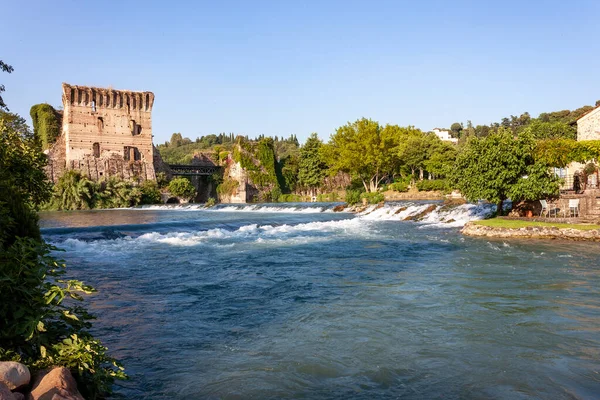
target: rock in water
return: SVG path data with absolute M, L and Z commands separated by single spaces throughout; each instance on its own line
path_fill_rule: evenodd
M 16 362 L 0 362 L 0 382 L 5 384 L 9 390 L 13 390 L 22 386 L 28 385 L 31 377 L 30 372 L 26 366 L 20 363 Z
M 36 377 L 30 397 L 31 400 L 51 400 L 57 398 L 63 400 L 85 400 L 78 391 L 76 382 L 68 369 L 63 367 L 56 367 L 50 371 Z

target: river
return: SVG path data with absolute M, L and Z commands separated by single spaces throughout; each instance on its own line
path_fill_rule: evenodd
M 441 206 L 418 222 L 402 220 L 430 206 L 432 202 L 396 203 L 358 215 L 332 212 L 332 204 L 220 206 L 211 209 L 189 206 L 51 213 L 40 213 L 44 239 L 67 251 L 58 255 L 67 261 L 69 277 L 86 281 L 100 291 L 86 298 L 89 309 L 98 316 L 93 332 L 125 366 L 131 380 L 116 383 L 114 398 L 141 399 L 362 399 L 385 398 L 428 399 L 588 399 L 600 397 L 600 247 L 595 243 L 530 240 L 495 240 L 463 237 L 458 231 L 467 220 L 480 218 L 491 211 L 486 205 L 464 205 L 449 210 Z

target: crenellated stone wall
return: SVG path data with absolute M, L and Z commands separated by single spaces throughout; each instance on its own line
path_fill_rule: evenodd
M 49 151 L 49 175 L 54 182 L 66 169 L 77 169 L 95 180 L 110 176 L 117 176 L 128 179 L 153 180 L 155 176 L 154 162 L 157 157 L 152 141 L 152 127 L 151 114 L 155 95 L 151 92 L 138 92 L 62 84 L 62 96 L 64 112 L 61 136 Z

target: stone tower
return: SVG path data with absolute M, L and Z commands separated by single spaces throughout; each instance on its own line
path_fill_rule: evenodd
M 154 160 L 156 155 L 152 141 L 152 127 L 151 114 L 155 95 L 151 92 L 138 92 L 62 84 L 63 116 L 62 133 L 49 152 L 49 174 L 54 181 L 67 169 L 77 169 L 92 179 L 96 180 L 111 176 L 117 176 L 125 179 L 154 180 L 155 176 Z

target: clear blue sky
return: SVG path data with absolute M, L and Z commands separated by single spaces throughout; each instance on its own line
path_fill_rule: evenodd
M 576 108 L 600 100 L 600 42 L 599 38 L 600 0 L 562 1 L 308 1 L 156 1 L 4 1 L 1 6 L 3 35 L 0 58 L 15 68 L 13 75 L 0 74 L 0 81 L 7 87 L 4 97 L 11 110 L 28 117 L 30 105 L 46 101 L 55 106 L 61 105 L 61 83 L 153 91 L 156 96 L 153 117 L 155 144 L 166 141 L 174 131 L 191 138 L 212 133 L 227 132 L 287 136 L 293 133 L 302 141 L 313 131 L 325 140 L 339 126 L 364 116 L 385 123 L 415 126 L 425 130 L 447 126 L 456 121 L 484 124 L 527 111 L 536 117 L 540 112 Z

